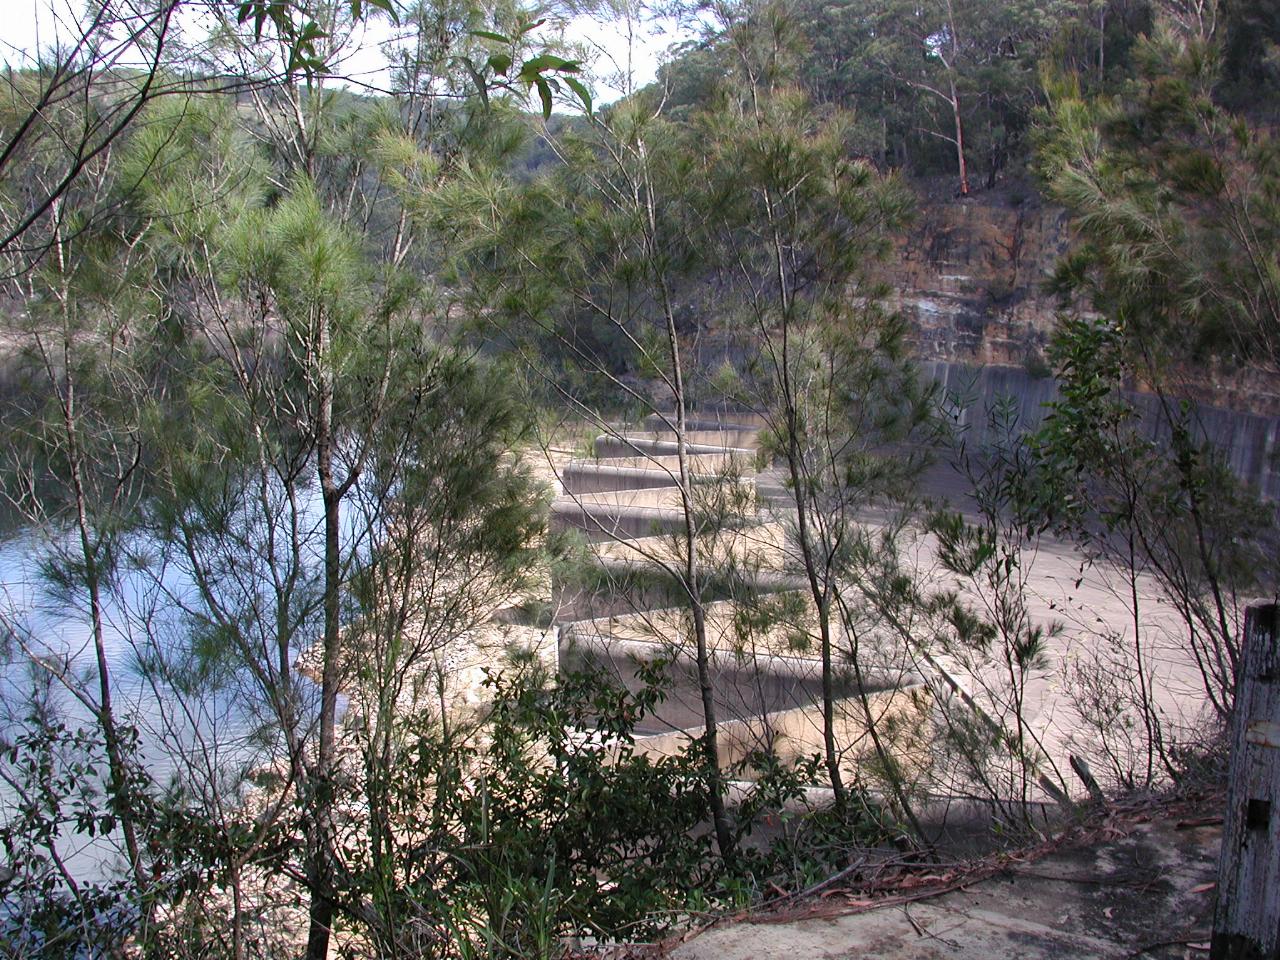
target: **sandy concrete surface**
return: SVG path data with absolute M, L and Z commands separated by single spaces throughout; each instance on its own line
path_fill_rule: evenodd
M 1127 822 L 1085 833 L 1043 856 L 1009 857 L 994 867 L 971 866 L 977 879 L 966 886 L 964 868 L 946 871 L 952 891 L 931 897 L 927 889 L 883 894 L 890 903 L 877 907 L 866 892 L 830 894 L 779 914 L 760 914 L 749 919 L 710 928 L 666 953 L 675 960 L 900 960 L 1110 960 L 1114 959 L 1205 957 L 1212 914 L 1220 826 L 1187 826 L 1198 818 L 1184 811 L 1158 815 L 1147 822 Z

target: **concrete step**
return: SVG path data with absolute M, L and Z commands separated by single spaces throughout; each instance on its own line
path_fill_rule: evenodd
M 759 430 L 765 426 L 765 421 L 760 415 L 748 412 L 719 410 L 715 408 L 697 408 L 686 410 L 686 426 L 692 429 L 707 429 L 740 428 Z M 677 419 L 675 412 L 663 412 L 645 416 L 643 423 L 646 428 L 651 430 L 670 429 Z
M 713 647 L 709 656 L 709 671 L 717 714 L 724 723 L 747 722 L 757 748 L 766 743 L 753 737 L 765 729 L 793 738 L 790 746 L 805 743 L 804 756 L 816 744 L 820 750 L 822 681 L 821 662 L 816 656 L 801 656 Z M 700 681 L 692 639 L 678 634 L 659 640 L 592 632 L 587 624 L 575 624 L 561 630 L 559 652 L 561 668 L 600 670 L 612 675 L 619 684 L 635 693 L 646 685 L 639 666 L 660 659 L 666 663 L 662 701 L 638 724 L 637 733 L 645 735 L 667 732 L 687 738 L 700 732 L 704 716 Z M 867 663 L 862 670 L 866 695 L 876 702 L 919 687 L 921 677 L 904 666 Z M 837 670 L 833 690 L 840 702 L 841 728 L 862 728 L 865 716 L 851 668 Z M 748 751 L 743 740 L 743 751 L 731 750 L 722 757 L 728 765 L 741 761 Z M 673 752 L 678 748 L 677 740 L 664 745 Z M 790 712 L 797 722 L 782 720 Z
M 757 513 L 754 521 L 731 531 L 706 532 L 699 537 L 700 557 L 713 566 L 723 567 L 731 564 L 740 569 L 768 569 L 781 570 L 785 566 L 789 540 L 786 524 L 769 521 L 765 513 Z M 592 548 L 596 556 L 628 559 L 661 557 L 665 560 L 673 560 L 683 556 L 683 547 L 670 539 L 658 537 L 634 539 L 611 544 L 603 543 Z
M 595 632 L 582 623 L 560 629 L 561 663 L 568 657 L 587 657 L 619 663 L 637 663 L 663 658 L 674 667 L 695 669 L 694 645 L 690 637 L 684 636 L 646 640 L 615 636 L 607 632 Z M 816 656 L 800 656 L 759 651 L 716 648 L 709 653 L 715 675 L 746 675 L 753 682 L 762 678 L 782 678 L 808 683 L 821 681 L 821 659 Z M 904 664 L 865 663 L 861 671 L 865 687 L 870 692 L 919 685 L 924 681 L 916 670 Z M 856 690 L 852 666 L 838 664 L 834 671 L 837 690 L 840 696 L 849 696 Z
M 774 570 L 753 570 L 746 572 L 736 572 L 731 587 L 724 588 L 740 595 L 745 593 L 766 594 L 803 589 L 807 586 L 807 581 L 801 576 Z M 647 578 L 660 578 L 666 576 L 666 569 L 658 559 L 607 557 L 598 557 L 595 564 L 603 574 L 617 581 L 637 581 Z M 672 580 L 673 593 L 678 593 L 678 585 Z
M 613 504 L 621 508 L 636 506 L 681 507 L 683 503 L 680 488 L 674 483 L 655 483 L 651 485 L 619 487 L 608 487 L 604 489 L 575 491 L 565 485 L 565 493 L 558 500 L 590 505 L 602 505 Z M 751 503 L 755 492 L 754 479 L 749 477 L 727 480 L 714 475 L 694 476 L 692 493 L 695 505 L 706 502 L 706 498 L 718 492 L 739 497 L 737 503 Z M 572 483 L 586 485 L 596 480 L 606 484 L 621 478 L 611 472 L 599 474 L 585 472 L 571 476 Z
M 679 456 L 664 454 L 655 455 L 616 456 L 572 459 L 560 467 L 558 480 L 566 493 L 590 493 L 611 490 L 635 489 L 678 485 L 680 472 Z M 756 468 L 752 459 L 725 452 L 689 455 L 685 461 L 696 482 L 711 482 L 724 479 L 745 479 L 755 476 Z
M 690 445 L 710 445 L 720 447 L 754 447 L 759 431 L 751 428 L 723 428 L 713 425 L 705 429 L 685 428 L 685 442 Z M 628 430 L 622 433 L 601 435 L 608 437 L 622 437 L 627 439 L 668 440 L 674 442 L 677 438 L 676 430 L 665 428 L 643 430 Z
M 652 506 L 623 506 L 607 503 L 580 503 L 570 499 L 562 499 L 551 504 L 551 530 L 576 529 L 582 531 L 590 542 L 648 537 L 683 530 L 685 525 L 683 510 Z
M 782 761 L 797 762 L 822 753 L 824 749 L 822 712 L 817 694 L 805 701 L 794 695 L 769 698 L 766 691 L 766 698 L 759 701 L 766 708 L 752 712 L 745 710 L 736 715 L 721 711 L 717 726 L 722 769 L 733 771 L 736 777 L 751 773 L 750 758 L 758 750 L 772 749 Z M 871 753 L 872 747 L 864 720 L 865 712 L 861 696 L 842 697 L 835 702 L 834 726 L 846 776 L 852 781 L 859 775 L 860 757 Z M 699 714 L 690 710 L 692 723 L 685 728 L 636 737 L 635 752 L 656 758 L 681 754 L 706 731 Z M 867 707 L 877 716 L 919 716 L 920 701 L 913 697 L 916 687 L 904 686 L 866 693 Z M 654 718 L 653 727 L 662 721 Z
M 680 507 L 682 503 L 680 488 L 672 483 L 658 486 L 639 488 L 614 489 L 591 492 L 576 493 L 558 498 L 557 503 L 567 502 L 586 507 L 602 507 L 613 506 L 621 510 L 637 507 L 667 508 L 672 509 Z
M 594 459 L 574 459 L 559 468 L 559 479 L 565 494 L 552 504 L 552 529 L 580 529 L 590 543 L 594 568 L 567 584 L 555 602 L 571 619 L 561 623 L 558 647 L 561 669 L 592 668 L 608 671 L 633 692 L 644 685 L 639 665 L 660 658 L 668 663 L 664 697 L 637 732 L 656 735 L 643 748 L 657 754 L 683 748 L 703 721 L 702 692 L 688 617 L 678 578 L 670 568 L 682 562 L 678 536 L 687 528 L 679 489 L 676 435 L 662 417 L 649 417 L 641 430 L 602 434 L 593 441 Z M 739 764 L 755 749 L 781 745 L 782 753 L 800 758 L 821 749 L 822 666 L 804 580 L 788 568 L 786 524 L 769 521 L 769 502 L 789 500 L 780 475 L 771 469 L 761 491 L 755 481 L 760 421 L 749 414 L 705 410 L 686 418 L 685 454 L 699 484 L 714 484 L 730 472 L 751 493 L 746 527 L 699 537 L 708 559 L 704 598 L 721 598 L 705 605 L 713 697 L 721 720 L 725 762 Z M 843 700 L 839 736 L 852 761 L 866 732 L 862 696 L 877 699 L 877 709 L 919 709 L 911 693 L 922 681 L 905 650 L 863 645 L 867 660 L 859 664 L 864 689 L 858 690 L 851 664 L 837 668 L 834 693 Z M 786 623 L 743 622 L 736 597 L 779 595 L 779 612 L 787 610 Z M 801 603 L 798 613 L 786 594 L 794 593 Z
M 679 457 L 673 454 L 644 454 L 629 456 L 581 458 L 569 461 L 575 463 L 592 463 L 622 468 L 627 467 L 651 469 L 667 472 L 678 477 L 679 467 Z M 697 474 L 723 474 L 728 467 L 732 466 L 740 472 L 754 474 L 756 470 L 753 457 L 746 461 L 729 453 L 718 453 L 689 455 L 686 459 L 690 470 Z
M 582 460 L 569 462 L 560 470 L 560 483 L 565 492 L 571 494 L 591 494 L 612 491 L 621 491 L 668 487 L 675 487 L 679 481 L 678 464 L 674 470 L 664 467 L 656 468 L 648 466 L 614 465 L 614 460 Z M 693 474 L 693 482 L 713 482 L 721 478 L 714 472 Z
M 637 456 L 642 455 L 679 455 L 679 445 L 667 434 L 627 434 L 621 436 L 602 434 L 594 442 L 593 449 L 596 456 L 600 458 Z M 686 453 L 696 455 L 729 455 L 739 457 L 745 462 L 753 462 L 755 458 L 755 448 L 736 443 L 727 435 L 720 435 L 716 432 L 707 431 L 708 440 L 696 442 L 686 441 Z M 715 432 L 718 437 L 710 437 Z

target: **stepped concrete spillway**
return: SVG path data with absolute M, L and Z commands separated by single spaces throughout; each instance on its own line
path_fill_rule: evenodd
M 662 658 L 666 666 L 665 697 L 638 727 L 637 750 L 659 755 L 680 751 L 703 732 L 703 710 L 688 599 L 680 574 L 688 556 L 688 520 L 680 487 L 679 440 L 669 416 L 656 416 L 636 430 L 616 429 L 594 439 L 590 457 L 568 458 L 554 465 L 560 490 L 552 509 L 552 529 L 577 531 L 586 542 L 588 570 L 556 585 L 560 670 L 590 667 L 607 670 L 632 691 L 644 685 L 639 665 Z M 785 760 L 806 757 L 822 752 L 821 665 L 813 608 L 793 563 L 786 527 L 760 511 L 755 489 L 761 424 L 749 414 L 699 414 L 686 420 L 685 448 L 692 493 L 695 534 L 723 766 L 742 770 L 753 752 L 768 748 Z M 867 721 L 927 712 L 923 681 L 903 650 L 872 649 L 861 666 L 859 685 L 849 664 L 838 668 L 834 689 L 839 700 L 835 728 L 844 763 L 852 770 L 869 751 Z M 769 615 L 771 605 L 787 614 Z
M 1063 790 L 1072 782 L 1071 759 L 1078 756 L 1101 768 L 1142 762 L 1132 688 L 1142 676 L 1153 707 L 1172 739 L 1197 742 L 1209 708 L 1203 671 L 1174 604 L 1150 571 L 1127 571 L 1091 560 L 1070 543 L 1045 536 L 1019 548 L 1020 595 L 1031 625 L 1043 631 L 1044 656 L 1013 681 L 999 652 L 973 647 L 926 616 L 911 623 L 910 651 L 889 635 L 869 644 L 867 633 L 891 632 L 870 608 L 857 626 L 863 636 L 836 635 L 836 743 L 852 772 L 865 759 L 868 719 L 901 736 L 894 748 L 938 797 L 977 795 L 978 787 L 999 796 L 1049 799 L 1061 793 L 1040 792 L 1047 779 Z M 708 640 L 717 713 L 728 764 L 766 746 L 785 756 L 810 756 L 823 750 L 817 630 L 791 534 L 795 503 L 782 470 L 759 457 L 759 426 L 742 417 L 693 417 L 686 425 L 696 441 L 686 462 L 693 481 L 702 597 L 710 603 Z M 667 697 L 644 723 L 642 748 L 667 753 L 701 733 L 702 707 L 687 611 L 689 598 L 678 581 L 688 542 L 675 435 L 662 417 L 594 439 L 590 456 L 565 457 L 555 465 L 562 492 L 554 506 L 553 525 L 583 534 L 589 562 L 554 586 L 560 668 L 592 664 L 611 670 L 628 687 L 640 686 L 634 663 L 662 656 L 670 661 Z M 935 536 L 912 524 L 895 541 L 896 561 L 926 597 L 951 596 L 982 617 L 993 599 L 990 585 L 946 569 Z M 969 485 L 944 461 L 921 473 L 919 489 L 976 521 Z M 972 720 L 977 730 L 1025 743 L 1026 767 L 1011 754 L 953 749 Z M 1121 721 L 1100 725 L 1094 699 L 1099 689 L 1125 712 Z M 873 537 L 897 521 L 870 506 L 857 519 Z M 768 631 L 760 629 L 759 607 L 792 604 Z M 714 523 L 716 501 L 731 501 L 737 513 L 728 523 Z M 855 648 L 862 681 L 850 676 Z

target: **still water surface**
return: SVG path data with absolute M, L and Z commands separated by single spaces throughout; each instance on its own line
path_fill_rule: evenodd
M 245 772 L 269 763 L 277 746 L 271 716 L 261 692 L 248 673 L 225 664 L 188 681 L 182 675 L 191 667 L 191 620 L 181 609 L 196 602 L 190 578 L 179 572 L 135 565 L 124 573 L 107 600 L 104 645 L 112 682 L 113 709 L 119 723 L 137 728 L 137 762 L 159 787 L 177 783 L 207 800 L 214 792 L 234 801 Z M 71 729 L 97 730 L 91 709 L 36 660 L 44 657 L 97 703 L 99 687 L 87 598 L 51 589 L 41 570 L 50 544 L 33 534 L 24 534 L 0 543 L 0 610 L 3 614 L 4 644 L 0 651 L 0 733 L 8 744 L 30 723 L 36 701 Z M 118 837 L 88 839 L 67 828 L 60 837 L 59 851 L 78 880 L 99 880 L 120 868 Z M 18 796 L 12 785 L 0 784 L 0 821 L 14 816 Z M 315 692 L 308 683 L 307 693 L 314 701 Z

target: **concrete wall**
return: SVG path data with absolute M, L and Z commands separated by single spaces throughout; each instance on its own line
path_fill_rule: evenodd
M 686 426 L 695 429 L 717 430 L 723 427 L 736 426 L 759 429 L 765 426 L 764 419 L 757 414 L 748 412 L 721 410 L 705 407 L 686 410 Z M 645 428 L 651 430 L 669 430 L 670 424 L 675 422 L 675 414 L 664 415 L 651 414 L 644 419 Z
M 654 508 L 677 509 L 681 503 L 679 488 L 670 484 L 657 487 L 601 491 L 576 495 L 572 501 L 585 508 L 610 506 L 619 511 L 624 511 L 636 508 Z
M 599 458 L 626 457 L 645 454 L 662 455 L 679 455 L 678 444 L 670 439 L 641 436 L 618 437 L 602 434 L 594 442 L 594 453 Z M 723 443 L 703 443 L 687 442 L 686 453 L 697 455 L 733 455 L 749 460 L 754 459 L 755 451 L 747 447 L 726 446 L 727 440 Z
M 616 506 L 601 504 L 579 504 L 567 501 L 553 503 L 551 510 L 551 526 L 553 530 L 577 529 L 583 531 L 589 541 L 601 541 L 617 538 L 642 538 L 684 529 L 684 516 L 678 511 L 649 507 L 632 507 L 620 509 Z
M 582 494 L 676 486 L 679 480 L 678 463 L 653 463 L 641 457 L 572 461 L 560 469 L 560 481 L 564 493 Z M 715 480 L 731 458 L 702 455 L 694 458 L 690 466 L 696 480 Z M 661 457 L 661 461 L 676 461 L 677 457 Z
M 949 392 L 972 401 L 961 421 L 976 441 L 988 437 L 987 413 L 1001 398 L 1012 398 L 1021 429 L 1032 430 L 1040 425 L 1049 412 L 1047 405 L 1059 397 L 1058 382 L 1052 377 L 1034 377 L 1021 367 L 997 366 L 978 367 L 942 361 L 922 363 L 922 370 Z M 1235 474 L 1270 501 L 1280 501 L 1280 418 L 1240 412 L 1202 404 L 1194 408 L 1194 420 L 1201 436 L 1214 444 L 1223 454 Z M 1150 394 L 1132 392 L 1125 394 L 1142 415 L 1142 431 L 1150 440 L 1167 441 L 1172 431 L 1158 399 Z
M 661 455 L 611 457 L 597 462 L 601 465 L 644 468 L 668 472 L 674 476 L 678 476 L 679 467 L 678 456 L 663 454 Z M 690 469 L 696 473 L 707 474 L 721 474 L 726 467 L 736 462 L 731 454 L 720 453 L 691 455 L 687 458 Z
M 602 461 L 579 461 L 568 464 L 560 470 L 560 479 L 564 493 L 577 495 L 601 492 L 670 487 L 677 482 L 678 475 L 673 476 L 673 472 L 665 469 L 639 466 L 614 466 L 610 460 Z
M 769 716 L 727 720 L 717 725 L 722 767 L 741 769 L 751 752 L 770 745 L 783 762 L 795 762 L 824 752 L 821 706 L 815 703 L 776 712 Z M 842 756 L 842 767 L 851 778 L 873 751 L 861 703 L 849 699 L 838 704 L 835 722 L 835 738 Z M 868 703 L 880 729 L 885 730 L 894 725 L 909 728 L 922 720 L 930 707 L 930 698 L 925 687 L 913 687 L 871 694 Z M 673 755 L 687 749 L 692 740 L 703 733 L 703 727 L 699 727 L 636 739 L 636 752 L 656 758 Z M 886 745 L 901 762 L 915 766 L 928 760 L 912 756 L 910 745 L 889 740 Z

